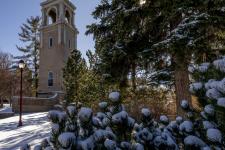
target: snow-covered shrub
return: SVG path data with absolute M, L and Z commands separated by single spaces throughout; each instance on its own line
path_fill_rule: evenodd
M 205 130 L 209 129 L 216 128 L 216 124 L 213 122 L 207 121 L 203 121 L 203 129 Z
M 225 109 L 225 98 L 219 98 L 217 101 L 217 105 L 221 107 L 224 107 Z
M 215 109 L 213 105 L 209 104 L 208 106 L 207 104 L 204 108 L 204 111 L 208 116 L 213 117 L 215 114 Z
M 213 63 L 214 67 L 220 71 L 223 72 L 225 72 L 225 59 L 223 58 L 221 59 L 215 60 Z
M 82 138 L 86 138 L 84 137 L 89 136 L 93 133 L 92 119 L 93 113 L 92 109 L 84 107 L 82 107 L 79 112 L 78 115 L 78 119 L 80 128 L 80 132 L 79 132 Z
M 219 145 L 222 141 L 222 133 L 217 129 L 208 129 L 207 132 L 207 139 L 211 142 L 215 143 L 219 143 Z
M 181 124 L 183 122 L 183 118 L 181 116 L 177 116 L 176 119 L 177 124 Z
M 107 139 L 106 139 L 104 143 L 105 148 L 108 150 L 116 150 L 117 149 L 117 145 L 115 141 Z
M 152 112 L 147 108 L 143 108 L 141 111 L 141 118 L 142 126 L 145 127 L 151 127 L 152 126 L 154 122 L 153 123 Z
M 75 106 L 68 106 L 67 108 L 68 114 L 70 117 L 74 117 L 76 115 L 77 111 Z
M 169 123 L 169 118 L 165 115 L 161 115 L 160 118 L 160 122 L 165 125 L 168 125 Z
M 207 90 L 206 95 L 209 99 L 213 99 L 214 100 L 220 98 L 222 96 L 218 90 L 214 88 Z
M 194 94 L 198 91 L 202 89 L 203 88 L 203 84 L 200 82 L 196 82 L 198 83 L 194 83 L 190 84 L 190 86 L 189 91 Z
M 187 136 L 184 140 L 185 148 L 187 149 L 191 149 L 189 150 L 194 149 L 202 149 L 208 145 L 203 141 L 203 140 L 196 136 L 191 135 Z
M 225 131 L 224 127 L 225 123 L 225 117 L 224 119 L 225 111 L 225 107 L 224 109 L 225 103 L 225 72 L 225 57 L 216 60 L 211 63 L 204 63 L 197 66 L 191 73 L 194 80 L 194 81 L 190 86 L 190 91 L 193 95 L 197 96 L 200 103 L 204 109 L 204 111 L 200 114 L 202 118 L 206 121 L 215 122 L 219 123 L 219 128 Z M 202 86 L 200 84 L 201 82 Z
M 70 106 L 66 108 L 65 112 L 57 111 L 50 111 L 48 115 L 50 120 L 52 121 L 52 130 L 50 140 L 51 144 L 46 140 L 40 145 L 35 146 L 37 150 L 43 149 L 82 150 L 96 149 L 101 150 L 143 150 L 147 149 L 158 150 L 178 150 L 181 144 L 186 149 L 206 149 L 212 147 L 224 148 L 223 142 L 224 140 L 222 134 L 218 128 L 217 124 L 210 119 L 215 115 L 214 106 L 210 104 L 205 106 L 203 113 L 205 117 L 199 118 L 195 118 L 196 114 L 190 107 L 187 101 L 182 101 L 181 106 L 187 112 L 187 116 L 193 116 L 183 118 L 177 115 L 176 120 L 170 120 L 167 116 L 163 115 L 160 116 L 159 121 L 154 120 L 151 110 L 148 108 L 142 108 L 140 112 L 142 116 L 137 120 L 133 119 L 121 104 L 121 100 L 115 102 L 115 97 L 119 98 L 119 93 L 115 94 L 111 94 L 109 97 L 109 102 L 103 102 L 99 103 L 100 112 L 93 113 L 92 108 L 83 107 L 79 109 L 73 106 Z M 118 107 L 120 109 L 113 110 Z M 114 99 L 112 102 L 112 96 Z
M 182 100 L 181 103 L 181 107 L 186 110 L 189 108 L 189 105 L 187 100 Z
M 185 134 L 191 134 L 193 131 L 193 123 L 190 121 L 184 121 L 184 122 L 180 124 L 179 128 L 180 132 L 184 133 Z
M 113 102 L 118 102 L 120 99 L 120 93 L 118 92 L 113 92 L 109 94 L 109 99 Z
M 74 146 L 76 139 L 75 134 L 71 132 L 65 132 L 61 134 L 60 134 L 58 138 L 59 143 L 62 148 L 66 149 L 70 149 Z

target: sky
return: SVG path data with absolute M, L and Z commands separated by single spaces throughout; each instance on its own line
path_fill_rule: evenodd
M 20 27 L 20 26 L 27 21 L 25 20 L 31 16 L 34 16 L 41 15 L 41 10 L 40 3 L 44 0 L 1 0 L 0 9 L 0 51 L 7 52 L 13 54 L 14 56 L 21 55 L 21 53 L 17 50 L 16 45 L 22 46 L 20 45 L 22 44 L 19 40 L 18 33 L 21 32 Z M 99 0 L 71 0 L 76 7 L 75 17 L 76 19 L 75 24 L 78 29 L 79 33 L 78 38 L 78 49 L 82 51 L 83 57 L 85 56 L 85 52 L 89 49 L 94 50 L 94 42 L 92 36 L 86 36 L 85 33 L 86 29 L 86 25 L 88 25 L 94 22 L 96 22 L 95 21 L 91 15 L 92 12 L 99 2 Z

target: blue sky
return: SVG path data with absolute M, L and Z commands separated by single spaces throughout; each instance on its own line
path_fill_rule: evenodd
M 17 50 L 16 45 L 20 45 L 23 44 L 19 41 L 18 34 L 20 32 L 20 28 L 21 24 L 25 22 L 28 17 L 32 16 L 41 15 L 41 11 L 40 4 L 43 0 L 1 0 L 0 11 L 0 50 L 6 52 L 10 53 L 14 55 L 20 55 L 20 52 Z M 97 5 L 99 1 L 100 0 L 71 0 L 75 5 L 77 7 L 76 14 L 76 20 L 75 24 L 79 31 L 78 40 L 78 49 L 82 51 L 84 57 L 85 51 L 89 49 L 94 50 L 94 42 L 91 36 L 88 36 L 84 35 L 84 34 L 86 30 L 86 25 L 87 25 L 92 23 L 96 21 L 92 18 L 91 13 Z

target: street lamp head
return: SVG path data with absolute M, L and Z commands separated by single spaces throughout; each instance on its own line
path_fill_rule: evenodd
M 19 63 L 19 68 L 21 69 L 25 68 L 25 64 L 23 60 L 20 60 Z

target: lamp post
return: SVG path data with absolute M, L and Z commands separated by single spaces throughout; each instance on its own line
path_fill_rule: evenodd
M 21 75 L 20 76 L 20 102 L 19 100 L 20 109 L 19 120 L 18 127 L 22 126 L 22 81 L 23 77 L 22 79 L 23 70 L 25 66 L 25 64 L 23 60 L 20 60 L 19 62 L 19 66 L 18 64 L 20 71 Z

